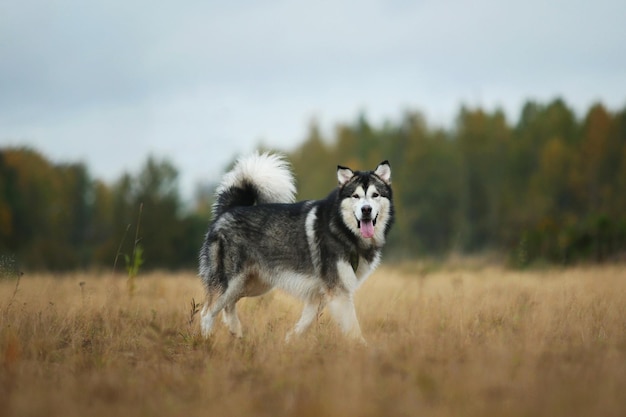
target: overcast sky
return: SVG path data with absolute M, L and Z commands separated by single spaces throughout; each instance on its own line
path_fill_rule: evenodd
M 112 182 L 124 171 L 136 172 L 149 154 L 170 159 L 179 170 L 182 189 L 188 198 L 198 180 L 214 180 L 235 153 L 248 152 L 259 144 L 290 150 L 304 139 L 310 119 L 316 118 L 328 133 L 337 122 L 352 122 L 362 110 L 374 124 L 387 119 L 397 120 L 405 109 L 421 110 L 431 124 L 450 126 L 462 103 L 491 109 L 503 107 L 511 121 L 517 120 L 522 103 L 531 98 L 546 102 L 559 95 L 581 115 L 593 102 L 601 101 L 613 110 L 626 106 L 626 0 L 515 0 L 421 0 L 276 1 L 225 0 L 168 1 L 142 0 L 0 0 L 0 145 L 31 145 L 56 162 L 86 162 L 93 176 Z

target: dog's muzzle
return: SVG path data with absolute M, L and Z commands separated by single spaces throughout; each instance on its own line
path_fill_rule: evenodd
M 360 231 L 363 238 L 372 238 L 374 235 L 374 228 L 376 224 L 377 216 L 372 219 L 372 207 L 367 205 L 361 208 L 361 219 L 357 219 L 357 225 Z

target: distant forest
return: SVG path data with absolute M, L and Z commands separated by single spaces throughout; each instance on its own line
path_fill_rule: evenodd
M 445 255 L 451 253 L 473 254 L 489 251 L 505 254 L 512 266 L 523 267 L 536 262 L 567 264 L 625 259 L 626 251 L 626 108 L 613 112 L 600 103 L 591 106 L 581 119 L 561 98 L 547 104 L 527 101 L 515 123 L 508 121 L 502 111 L 462 107 L 452 127 L 433 127 L 420 112 L 406 112 L 396 121 L 374 126 L 362 115 L 353 123 L 337 125 L 332 137 L 324 137 L 314 122 L 301 146 L 287 154 L 296 174 L 300 199 L 323 198 L 336 184 L 335 170 L 337 163 L 357 169 L 373 169 L 383 158 L 391 162 L 397 219 L 386 250 L 387 259 Z M 145 268 L 183 269 L 196 267 L 197 254 L 210 219 L 211 187 L 198 194 L 193 208 L 184 207 L 177 186 L 178 169 L 166 159 L 149 157 L 136 175 L 124 174 L 111 185 L 91 176 L 83 163 L 55 164 L 34 149 L 0 147 L 0 269 L 10 266 L 24 270 L 64 270 L 94 268 L 112 268 L 117 258 L 117 270 L 124 271 L 126 259 L 140 245 Z

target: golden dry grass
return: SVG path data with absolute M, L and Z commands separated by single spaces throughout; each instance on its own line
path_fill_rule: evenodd
M 285 333 L 298 319 L 300 303 L 278 292 L 239 303 L 245 338 L 233 340 L 221 323 L 216 323 L 215 335 L 207 342 L 198 336 L 198 318 L 188 325 L 191 298 L 202 301 L 202 286 L 194 275 L 153 274 L 138 278 L 136 294 L 129 298 L 123 277 L 80 275 L 23 277 L 13 298 L 16 281 L 0 280 L 0 415 L 7 416 L 169 416 L 405 416 L 624 416 L 626 410 L 626 275 L 622 266 L 529 272 L 512 272 L 497 268 L 450 269 L 426 273 L 413 265 L 381 268 L 356 294 L 357 312 L 369 347 L 353 346 L 340 335 L 326 313 L 304 337 L 289 344 L 283 342 Z

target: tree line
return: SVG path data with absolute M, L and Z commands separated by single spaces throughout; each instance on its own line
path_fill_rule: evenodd
M 147 268 L 165 268 L 176 269 L 193 267 L 208 218 L 193 212 L 185 212 L 178 190 L 178 171 L 169 161 L 149 157 L 136 176 L 126 173 L 111 185 L 90 177 L 87 167 L 83 163 L 53 164 L 36 150 L 19 148 L 0 150 L 0 255 L 5 265 L 25 269 L 65 270 L 97 267 L 112 268 L 116 265 L 124 272 L 126 257 L 131 257 L 139 244 L 144 252 L 143 266 Z
M 357 169 L 373 169 L 383 158 L 391 161 L 397 221 L 389 239 L 388 255 L 397 257 L 440 256 L 451 252 L 476 253 L 488 250 L 507 254 L 512 265 L 523 267 L 538 260 L 566 264 L 584 261 L 600 262 L 621 257 L 626 253 L 626 108 L 612 112 L 600 103 L 591 106 L 581 118 L 560 98 L 547 103 L 526 102 L 516 123 L 509 122 L 502 110 L 462 107 L 452 127 L 431 126 L 420 112 L 408 111 L 398 119 L 375 127 L 362 114 L 355 122 L 338 124 L 330 137 L 325 137 L 313 122 L 303 143 L 287 155 L 295 170 L 300 199 L 322 198 L 336 185 L 335 168 L 338 163 Z M 145 268 L 195 268 L 199 246 L 209 221 L 212 187 L 209 183 L 198 194 L 193 208 L 184 207 L 179 194 L 176 167 L 166 160 L 149 157 L 136 175 L 126 173 L 110 185 L 92 177 L 83 163 L 55 164 L 34 149 L 0 148 L 0 257 L 14 259 L 22 268 L 56 270 L 97 267 L 111 268 L 141 245 Z
M 399 121 L 372 126 L 363 115 L 355 123 L 338 125 L 332 138 L 324 138 L 315 124 L 311 125 L 307 139 L 291 156 L 298 179 L 302 198 L 311 198 L 320 193 L 332 180 L 334 173 L 327 161 L 340 161 L 345 165 L 371 170 L 382 157 L 391 161 L 398 224 L 392 232 L 389 251 L 400 256 L 440 255 L 452 252 L 475 253 L 489 250 L 507 254 L 512 265 L 521 267 L 537 261 L 569 264 L 581 261 L 599 262 L 624 256 L 626 252 L 626 109 L 610 111 L 600 103 L 591 106 L 581 119 L 561 98 L 545 104 L 529 100 L 523 107 L 517 123 L 510 123 L 501 109 L 490 112 L 480 108 L 462 107 L 452 128 L 432 127 L 420 112 L 406 112 Z

